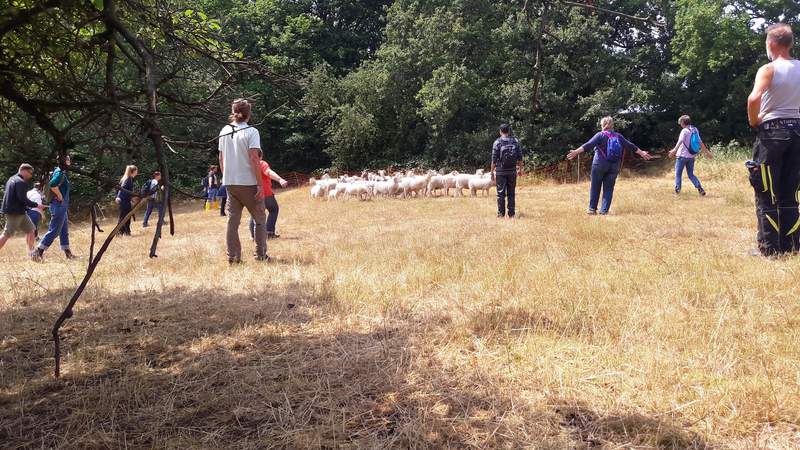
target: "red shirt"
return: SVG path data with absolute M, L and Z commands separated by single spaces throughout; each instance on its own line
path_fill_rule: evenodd
M 274 194 L 272 188 L 272 181 L 268 174 L 270 167 L 268 163 L 262 160 L 260 163 L 262 189 L 265 197 L 273 196 Z

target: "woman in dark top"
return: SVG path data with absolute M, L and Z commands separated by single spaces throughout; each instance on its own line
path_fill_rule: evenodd
M 646 160 L 653 159 L 649 153 L 640 149 L 614 130 L 614 118 L 605 116 L 601 121 L 601 132 L 595 134 L 591 140 L 582 146 L 568 153 L 567 158 L 571 160 L 577 157 L 585 151 L 594 150 L 594 155 L 591 173 L 590 199 L 587 214 L 594 215 L 598 212 L 597 208 L 602 188 L 603 198 L 599 213 L 603 216 L 607 214 L 611 205 L 615 185 L 620 169 L 622 158 L 626 149 L 639 155 Z
M 132 196 L 131 194 L 134 190 L 134 179 L 138 174 L 138 170 L 136 166 L 132 165 L 128 165 L 123 176 L 120 181 L 121 190 L 119 190 L 116 198 L 116 202 L 119 206 L 119 222 L 122 223 L 125 217 L 132 209 Z M 120 229 L 118 234 L 131 236 L 130 219 L 127 219 Z

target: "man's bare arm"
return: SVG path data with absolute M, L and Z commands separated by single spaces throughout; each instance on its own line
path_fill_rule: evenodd
M 772 64 L 768 64 L 761 67 L 756 76 L 753 90 L 748 98 L 747 106 L 749 123 L 751 127 L 759 126 L 763 120 L 763 118 L 760 114 L 762 99 L 763 94 L 771 85 L 774 74 L 774 70 Z

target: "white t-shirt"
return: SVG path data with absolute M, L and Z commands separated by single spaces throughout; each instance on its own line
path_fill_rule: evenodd
M 26 194 L 28 199 L 40 205 L 43 203 L 43 196 L 41 192 L 36 189 L 31 189 Z M 38 210 L 40 208 L 27 208 L 30 209 L 34 209 Z
M 218 148 L 223 157 L 223 184 L 227 186 L 257 186 L 259 181 L 252 170 L 249 155 L 249 149 L 261 149 L 259 131 L 253 127 L 249 127 L 247 123 L 235 123 L 230 125 L 226 125 L 220 132 L 219 144 Z M 230 135 L 235 128 L 236 132 Z

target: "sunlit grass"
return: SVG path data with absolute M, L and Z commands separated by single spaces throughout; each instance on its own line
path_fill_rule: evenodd
M 54 248 L 41 266 L 22 260 L 23 242 L 13 240 L 0 256 L 10 288 L 0 295 L 0 435 L 14 446 L 117 447 L 124 446 L 251 448 L 272 447 L 501 447 L 564 448 L 646 446 L 682 448 L 795 448 L 800 446 L 800 315 L 797 258 L 775 260 L 747 257 L 755 235 L 752 196 L 740 160 L 698 162 L 697 173 L 710 195 L 702 199 L 692 188 L 675 197 L 670 176 L 620 178 L 611 217 L 586 217 L 587 185 L 537 184 L 525 187 L 518 195 L 520 220 L 497 221 L 493 197 L 333 202 L 311 201 L 305 189 L 280 194 L 282 239 L 270 243 L 271 265 L 252 262 L 229 269 L 224 254 L 224 221 L 189 204 L 177 217 L 177 234 L 162 241 L 158 259 L 146 259 L 149 236 L 137 226 L 134 238 L 116 240 L 65 332 L 64 381 L 52 381 L 48 329 L 85 269 L 85 260 L 67 264 Z M 88 228 L 77 226 L 75 247 L 85 254 Z M 241 227 L 247 251 L 253 250 Z

